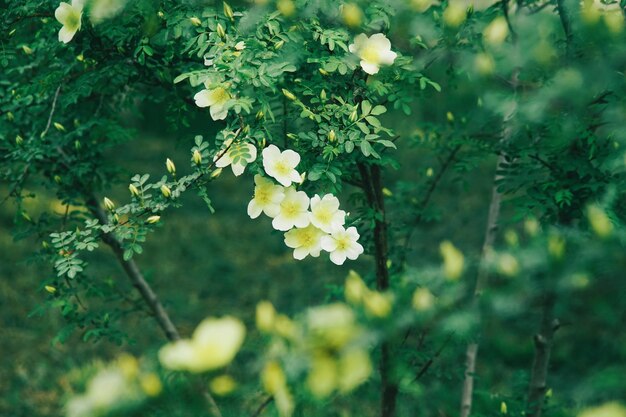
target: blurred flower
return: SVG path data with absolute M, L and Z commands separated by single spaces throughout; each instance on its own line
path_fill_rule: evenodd
M 310 219 L 311 223 L 326 233 L 332 233 L 333 231 L 341 229 L 345 222 L 345 211 L 339 209 L 340 204 L 338 198 L 331 194 L 325 194 L 322 199 L 317 194 L 312 197 L 310 202 L 311 210 Z
M 126 0 L 92 0 L 90 7 L 90 13 L 89 11 L 90 20 L 95 24 L 99 23 L 106 19 L 112 18 L 122 10 L 125 6 Z
M 256 325 L 259 330 L 263 332 L 270 332 L 274 329 L 274 325 L 276 321 L 276 312 L 275 308 L 271 302 L 267 301 L 262 301 L 257 304 L 256 309 Z
M 322 231 L 313 225 L 311 224 L 304 228 L 294 228 L 286 232 L 284 242 L 290 248 L 294 249 L 293 256 L 296 260 L 301 260 L 305 258 L 309 255 L 313 257 L 319 257 L 321 250 L 321 238 L 325 235 Z
M 194 99 L 197 106 L 202 108 L 206 107 L 210 107 L 210 114 L 212 119 L 216 121 L 219 120 L 223 120 L 227 117 L 228 111 L 226 104 L 231 98 L 230 93 L 222 87 L 218 87 L 212 90 L 204 89 L 194 95 Z
M 256 174 L 254 178 L 255 183 L 254 198 L 249 202 L 247 212 L 252 219 L 257 218 L 263 211 L 268 217 L 275 218 L 280 212 L 280 204 L 285 197 L 285 190 L 282 186 L 278 185 L 258 174 Z
M 261 374 L 261 378 L 262 384 L 266 392 L 272 395 L 276 404 L 278 410 L 281 417 L 288 417 L 292 415 L 294 408 L 293 398 L 289 392 L 286 382 L 286 377 L 279 363 L 275 361 L 270 361 L 265 366 Z
M 360 65 L 365 72 L 372 75 L 378 73 L 379 69 L 381 65 L 392 65 L 397 55 L 395 52 L 391 51 L 391 43 L 384 34 L 379 33 L 368 37 L 364 33 L 355 37 L 354 43 L 349 45 L 349 51 L 357 55 L 361 60 Z
M 386 317 L 390 314 L 392 307 L 392 298 L 390 294 L 386 294 L 376 291 L 371 290 L 367 290 L 363 297 L 363 304 L 365 308 L 366 312 L 373 316 L 381 318 Z
M 440 244 L 440 253 L 443 258 L 444 263 L 443 267 L 446 278 L 453 280 L 459 279 L 463 272 L 464 264 L 464 256 L 450 241 L 445 241 Z
M 297 191 L 292 187 L 284 189 L 284 198 L 280 203 L 278 213 L 272 222 L 274 229 L 281 231 L 286 231 L 294 227 L 304 228 L 310 224 L 310 215 L 308 210 L 310 201 L 308 196 L 303 191 Z
M 300 175 L 295 168 L 300 162 L 300 155 L 296 152 L 292 150 L 286 150 L 282 152 L 274 145 L 270 145 L 262 151 L 263 159 L 263 164 L 265 172 L 270 176 L 274 178 L 281 184 L 286 187 L 288 187 L 294 182 L 299 183 L 301 179 Z
M 240 41 L 235 44 L 235 48 L 237 51 L 241 51 L 245 49 L 246 47 L 245 43 L 244 41 Z
M 338 265 L 342 265 L 346 259 L 355 260 L 364 252 L 363 246 L 358 243 L 358 240 L 360 236 L 355 227 L 350 227 L 347 229 L 341 228 L 336 230 L 329 235 L 322 238 L 321 245 L 324 250 L 330 253 L 330 258 L 332 262 Z
M 412 305 L 415 310 L 420 311 L 424 311 L 429 310 L 433 305 L 435 300 L 434 296 L 427 288 L 423 287 L 415 290 L 413 294 L 412 301 Z
M 295 3 L 291 0 L 278 0 L 276 4 L 277 9 L 283 16 L 288 17 L 294 14 L 296 9 Z
M 604 238 L 610 236 L 613 231 L 613 225 L 611 221 L 604 210 L 600 207 L 596 205 L 591 205 L 587 207 L 587 217 L 591 226 L 593 230 L 599 237 Z
M 360 333 L 360 329 L 355 322 L 355 316 L 353 310 L 344 303 L 335 303 L 331 304 L 314 307 L 307 310 L 306 321 L 308 329 L 313 339 L 313 343 L 319 345 L 335 349 L 342 347 Z
M 464 3 L 459 1 L 450 2 L 446 8 L 443 13 L 443 19 L 446 25 L 450 27 L 455 28 L 461 25 L 465 20 L 467 16 L 467 12 L 466 7 Z
M 368 352 L 362 349 L 352 349 L 343 353 L 339 360 L 339 379 L 338 383 L 340 392 L 349 392 L 367 380 L 372 373 L 373 367 Z
M 431 6 L 435 4 L 435 0 L 411 0 L 410 4 L 413 9 L 418 12 L 422 13 L 428 10 Z
M 350 27 L 354 28 L 360 26 L 362 22 L 363 17 L 363 13 L 361 9 L 357 4 L 353 3 L 347 3 L 342 6 L 341 11 L 342 17 L 345 24 Z
M 62 1 L 59 6 L 55 11 L 55 19 L 64 26 L 60 30 L 58 36 L 59 41 L 66 43 L 71 41 L 76 33 L 81 27 L 81 22 L 83 6 L 83 0 L 72 0 L 71 5 Z
M 512 277 L 516 275 L 519 271 L 519 264 L 517 260 L 513 255 L 507 253 L 503 253 L 498 257 L 497 268 L 498 272 L 504 275 Z
M 588 408 L 579 414 L 578 413 L 578 417 L 626 417 L 626 408 L 621 404 L 617 402 L 610 402 L 599 406 L 595 407 Z
M 255 161 L 257 157 L 257 150 L 255 146 L 247 142 L 241 142 L 233 143 L 233 139 L 229 139 L 223 143 L 223 148 L 228 150 L 226 152 L 220 151 L 214 158 L 215 166 L 219 168 L 224 168 L 230 165 L 233 173 L 236 176 L 240 176 L 244 171 L 247 164 Z
M 494 19 L 483 31 L 483 36 L 486 42 L 494 46 L 502 44 L 506 39 L 508 35 L 509 31 L 508 25 L 505 18 L 503 16 L 499 16 Z
M 155 373 L 150 373 L 140 377 L 140 383 L 141 387 L 145 394 L 150 397 L 154 397 L 160 394 L 163 387 L 161 381 Z
M 169 343 L 161 348 L 159 352 L 159 359 L 164 367 L 174 370 L 185 370 L 196 373 L 208 371 L 222 367 L 230 363 L 240 348 L 245 336 L 245 327 L 241 321 L 231 316 L 220 318 L 208 318 L 202 321 L 193 334 L 192 339 L 183 339 Z
M 350 270 L 346 279 L 344 293 L 346 300 L 347 301 L 353 304 L 360 304 L 362 300 L 365 293 L 368 289 L 366 285 L 363 281 L 359 274 L 355 270 Z
M 236 389 L 237 384 L 235 380 L 231 376 L 227 375 L 221 375 L 211 380 L 209 386 L 210 390 L 217 395 L 222 396 L 228 395 Z

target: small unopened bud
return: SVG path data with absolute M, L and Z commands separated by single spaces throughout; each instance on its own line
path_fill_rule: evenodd
M 81 141 L 76 140 L 74 143 L 74 146 L 76 150 L 80 150 L 82 146 L 80 142 Z
M 60 176 L 59 175 L 55 175 L 53 178 L 56 183 L 59 184 L 60 184 L 62 180 Z
M 14 119 L 14 115 L 13 113 L 9 111 L 7 114 L 7 118 L 9 121 L 13 121 Z
M 163 11 L 159 11 L 157 14 L 159 18 L 163 19 L 165 15 L 164 15 Z
M 45 290 L 51 294 L 54 294 L 57 290 L 56 288 L 52 286 L 47 285 L 43 288 L 45 288 Z
M 296 134 L 292 133 L 288 133 L 286 136 L 290 139 L 293 140 L 297 139 L 298 136 Z
M 222 172 L 222 168 L 217 168 L 210 174 L 210 178 L 213 179 L 214 179 L 220 176 Z
M 256 119 L 259 120 L 265 119 L 264 118 L 264 112 L 262 111 L 258 111 L 256 115 Z
M 119 215 L 116 212 L 113 216 L 114 223 L 119 223 L 120 219 Z
M 326 91 L 323 89 L 320 93 L 320 98 L 323 100 L 325 100 L 327 97 Z
M 104 197 L 103 201 L 105 206 L 107 210 L 112 211 L 115 209 L 115 205 L 109 198 L 105 197 Z
M 78 55 L 77 54 L 76 59 L 77 61 L 82 62 L 84 61 L 84 55 L 82 53 Z
M 245 125 L 242 130 L 243 135 L 244 134 L 248 134 L 250 131 L 250 127 L 249 125 Z
M 175 165 L 171 159 L 167 158 L 166 161 L 166 167 L 169 173 L 173 175 L 175 175 L 176 171 L 176 169 Z
M 237 51 L 241 51 L 245 49 L 246 47 L 245 43 L 244 41 L 240 41 L 236 43 L 235 46 L 234 46 Z
M 282 89 L 282 94 L 283 92 L 284 96 L 290 100 L 294 101 L 297 99 L 295 95 L 288 90 L 284 89 Z
M 329 72 L 323 69 L 324 68 L 319 68 L 318 71 L 319 71 L 321 75 L 325 76 L 329 75 Z
M 160 221 L 160 216 L 158 215 L 154 215 L 149 217 L 146 220 L 146 222 L 150 224 L 154 224 Z
M 132 195 L 136 197 L 139 197 L 139 190 L 134 184 L 130 184 L 129 187 L 128 187 L 131 194 Z
M 23 138 L 19 135 L 17 135 L 15 141 L 16 145 L 21 146 L 23 142 Z
M 274 49 L 277 50 L 281 49 L 284 45 L 286 43 L 282 40 L 278 41 L 278 42 L 274 44 Z
M 500 406 L 500 410 L 501 414 L 507 414 L 508 410 L 507 404 L 503 401 L 502 401 Z
M 192 155 L 192 159 L 193 161 L 196 165 L 200 165 L 202 161 L 202 156 L 198 149 L 195 149 Z
M 193 25 L 197 27 L 201 25 L 202 23 L 200 19 L 194 16 L 189 19 L 192 24 Z
M 350 113 L 349 120 L 352 122 L 356 122 L 358 118 L 358 114 L 356 109 L 354 109 L 351 114 Z
M 224 27 L 219 23 L 217 25 L 216 31 L 219 37 L 220 36 L 221 38 L 225 38 L 226 34 Z
M 56 129 L 62 132 L 65 132 L 65 128 L 61 123 L 55 122 L 53 124 Z
M 22 45 L 22 49 L 25 54 L 28 55 L 32 54 L 33 52 L 33 51 L 30 47 L 26 45 Z
M 171 189 L 165 184 L 161 186 L 160 189 L 164 197 L 169 198 L 171 195 Z
M 228 3 L 224 2 L 223 3 L 223 7 L 224 15 L 230 19 L 232 22 L 234 19 L 234 14 L 232 9 Z
M 330 142 L 334 142 L 336 139 L 336 135 L 334 130 L 330 130 L 330 132 L 328 134 L 328 139 Z

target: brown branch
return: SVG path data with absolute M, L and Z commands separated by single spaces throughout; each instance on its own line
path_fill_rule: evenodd
M 40 137 L 43 138 L 47 133 L 50 127 L 55 110 L 57 101 L 61 88 L 61 83 L 56 89 L 52 104 L 51 111 L 50 111 L 46 126 L 43 132 L 41 133 Z
M 157 296 L 145 279 L 134 259 L 124 260 L 124 251 L 120 242 L 115 236 L 110 233 L 103 233 L 102 239 L 112 250 L 134 286 L 139 292 L 146 303 L 152 311 L 157 322 L 165 334 L 168 340 L 175 341 L 181 339 L 180 334 L 168 315 Z M 91 196 L 86 202 L 87 206 L 92 213 L 99 221 L 103 225 L 108 223 L 107 215 L 97 202 L 95 197 Z
M 256 417 L 260 416 L 264 409 L 274 400 L 274 396 L 268 396 L 259 406 L 256 410 L 251 416 L 252 417 Z
M 385 215 L 384 198 L 382 191 L 382 183 L 380 166 L 376 165 L 367 166 L 363 163 L 359 163 L 358 168 L 362 178 L 363 188 L 370 207 L 376 211 L 376 216 L 374 230 L 374 237 L 376 268 L 376 274 L 377 290 L 383 291 L 389 288 L 390 282 L 389 271 L 387 267 L 388 253 L 388 242 L 387 227 Z M 395 414 L 396 400 L 399 389 L 398 384 L 392 381 L 391 370 L 392 353 L 391 342 L 382 342 L 381 349 L 381 356 L 379 364 L 379 370 L 381 378 L 381 417 L 391 417 Z
M 454 332 L 451 332 L 447 338 L 437 352 L 430 358 L 426 361 L 419 371 L 414 379 L 414 382 L 419 380 L 429 369 L 437 358 L 438 358 L 448 345 L 454 336 Z M 420 346 L 423 341 L 423 336 L 420 339 Z
M 494 178 L 486 228 L 482 249 L 480 262 L 475 284 L 474 289 L 473 303 L 476 305 L 478 302 L 487 278 L 488 273 L 485 261 L 489 252 L 493 246 L 497 230 L 501 205 L 502 196 L 498 191 L 497 184 L 501 177 L 497 172 Z M 461 404 L 460 417 L 469 417 L 472 406 L 474 382 L 474 378 L 478 348 L 478 341 L 476 340 L 468 344 L 466 351 L 466 357 L 464 377 L 461 399 Z M 496 172 L 505 159 L 504 154 L 500 154 L 497 161 L 496 168 Z M 503 141 L 507 138 L 510 132 L 507 128 Z M 478 310 L 477 314 L 481 314 Z
M 551 352 L 554 336 L 560 325 L 559 320 L 553 317 L 553 313 L 556 296 L 554 292 L 548 291 L 544 297 L 542 312 L 541 327 L 539 332 L 534 337 L 535 352 L 531 372 L 527 404 L 527 411 L 526 415 L 530 417 L 541 417 L 542 414 L 544 401 L 547 390 L 547 376 Z

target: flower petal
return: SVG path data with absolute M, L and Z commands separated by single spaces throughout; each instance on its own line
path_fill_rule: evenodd
M 360 65 L 364 71 L 368 74 L 373 75 L 378 73 L 379 71 L 379 66 L 373 63 L 364 60 L 360 60 Z
M 68 29 L 68 27 L 67 26 L 63 26 L 60 30 L 58 34 L 58 40 L 66 44 L 70 42 L 73 38 L 77 32 L 78 28 L 72 29 Z
M 247 210 L 247 214 L 251 217 L 250 218 L 254 219 L 258 218 L 263 210 L 261 208 L 256 202 L 254 199 L 249 202 Z

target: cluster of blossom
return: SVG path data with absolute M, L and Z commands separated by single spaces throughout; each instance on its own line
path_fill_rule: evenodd
M 329 252 L 331 261 L 338 265 L 342 265 L 346 259 L 356 260 L 363 251 L 363 247 L 358 243 L 359 235 L 355 227 L 344 228 L 346 212 L 339 209 L 339 200 L 331 194 L 308 196 L 305 192 L 297 190 L 294 185 L 302 182 L 302 176 L 296 169 L 301 159 L 299 154 L 292 150 L 281 151 L 274 145 L 270 145 L 262 151 L 264 172 L 276 180 L 279 184 L 259 174 L 254 177 L 255 185 L 254 196 L 248 206 L 247 213 L 253 220 L 263 213 L 273 219 L 272 224 L 274 229 L 285 232 L 285 244 L 294 250 L 293 255 L 295 259 L 301 260 L 309 256 L 318 257 L 322 250 Z M 223 168 L 230 165 L 235 175 L 240 175 L 247 164 L 256 160 L 256 149 L 253 145 L 246 143 L 231 144 L 230 142 L 226 144 L 229 150 L 217 160 L 216 166 Z

